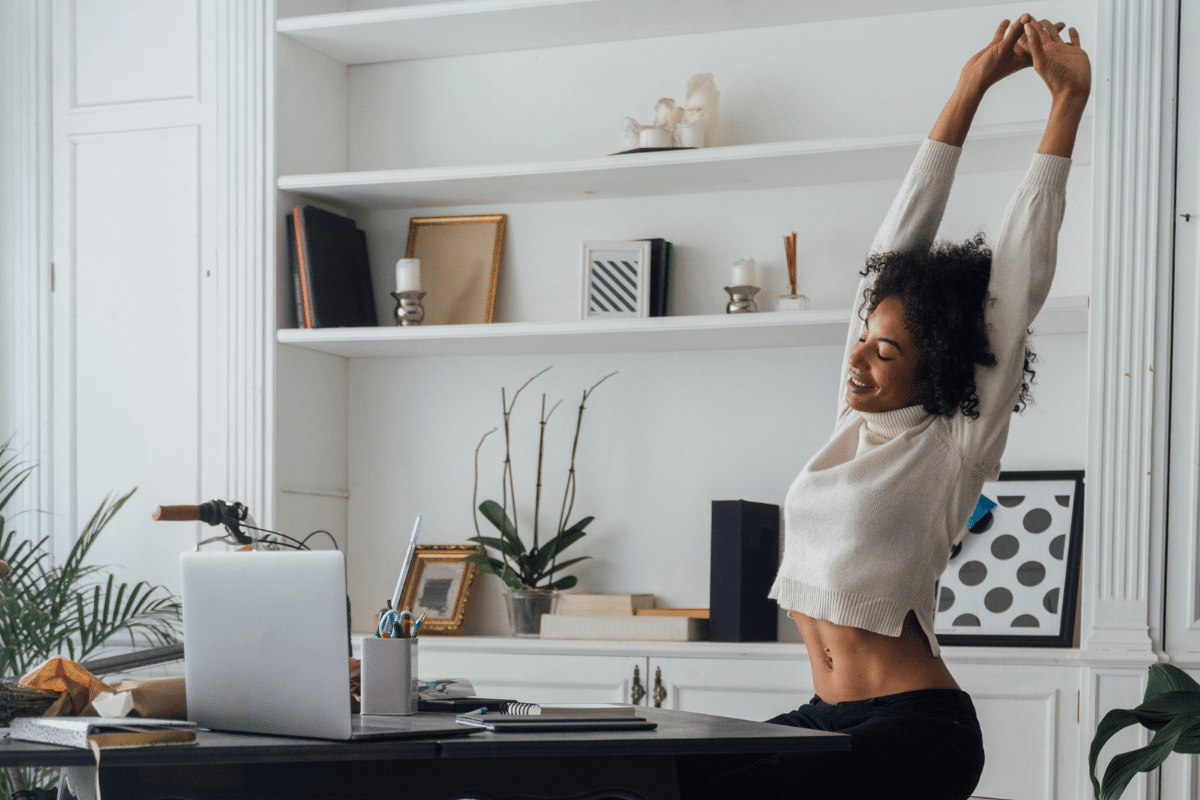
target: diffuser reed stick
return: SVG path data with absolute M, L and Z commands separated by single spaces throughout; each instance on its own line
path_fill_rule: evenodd
M 793 231 L 789 236 L 784 236 L 784 241 L 789 287 L 789 294 L 794 296 L 798 294 L 797 287 L 797 274 L 796 258 L 797 234 Z

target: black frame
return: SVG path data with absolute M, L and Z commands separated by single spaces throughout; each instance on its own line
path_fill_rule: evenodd
M 1075 484 L 1070 528 L 1064 560 L 1066 572 L 1062 588 L 1060 629 L 1057 634 L 1033 635 L 1026 633 L 1010 635 L 998 634 L 938 634 L 935 615 L 935 635 L 940 646 L 1042 647 L 1073 647 L 1077 615 L 1080 575 L 1085 479 L 1084 470 L 1064 470 L 1060 471 L 1029 471 L 1001 472 L 999 481 L 1034 481 L 1073 480 Z

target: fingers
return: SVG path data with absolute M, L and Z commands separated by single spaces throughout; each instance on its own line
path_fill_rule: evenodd
M 1073 47 L 1081 47 L 1081 45 L 1078 34 L 1077 30 L 1072 26 L 1068 31 L 1070 39 L 1070 45 Z
M 1022 34 L 1023 29 L 1021 24 L 1017 23 L 1007 27 L 1007 31 L 1003 35 L 1003 48 L 1011 52 L 1015 47 Z M 997 31 L 996 39 L 993 40 L 993 44 L 1000 40 L 1003 32 L 1008 21 L 1006 20 Z
M 1001 41 L 1005 36 L 1010 24 L 1010 21 L 1006 19 L 1000 23 L 991 41 L 993 45 Z
M 1044 55 L 1045 33 L 1039 25 L 1028 21 L 1024 26 L 1024 30 L 1027 41 L 1035 62 L 1041 59 Z

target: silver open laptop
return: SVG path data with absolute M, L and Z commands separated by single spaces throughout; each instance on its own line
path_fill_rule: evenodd
M 454 723 L 452 715 L 417 715 L 406 717 L 352 717 L 350 707 L 347 607 L 344 558 L 339 551 L 307 551 L 299 552 L 232 552 L 186 553 L 181 556 L 187 706 L 189 719 L 206 728 L 331 739 L 392 738 L 461 735 L 464 729 Z

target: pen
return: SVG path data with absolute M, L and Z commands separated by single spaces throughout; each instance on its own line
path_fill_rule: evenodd
M 391 609 L 398 610 L 402 592 L 415 550 L 422 522 L 422 516 L 418 513 L 415 523 L 394 592 L 391 603 Z

